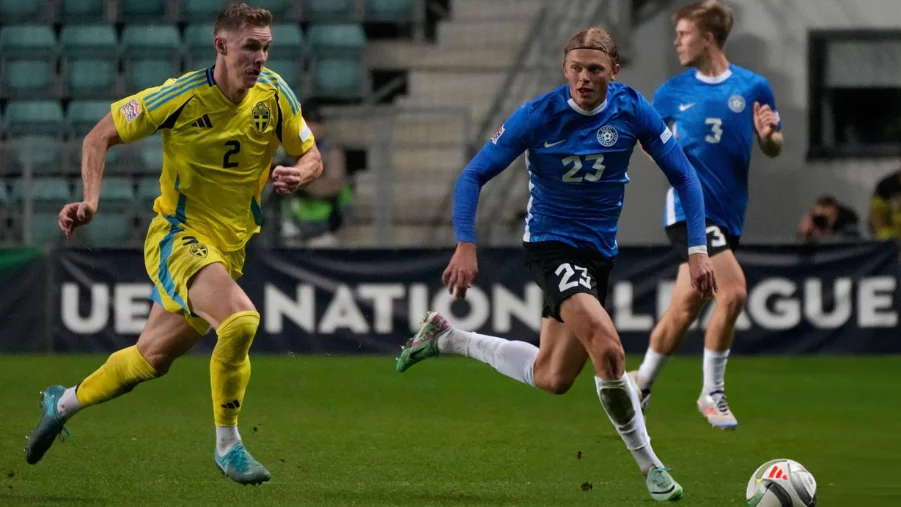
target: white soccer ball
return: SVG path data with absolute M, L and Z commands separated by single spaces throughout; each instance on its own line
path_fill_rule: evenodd
M 817 503 L 815 478 L 801 464 L 789 459 L 779 459 L 766 462 L 755 471 L 747 486 L 746 497 L 749 507 L 814 507 Z

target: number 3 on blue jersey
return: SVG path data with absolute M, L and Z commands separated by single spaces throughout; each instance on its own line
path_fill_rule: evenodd
M 583 162 L 580 156 L 571 156 L 563 158 L 562 162 L 564 166 L 568 166 L 573 163 L 573 168 L 566 172 L 562 177 L 562 181 L 569 183 L 579 183 L 585 180 L 591 182 L 595 182 L 601 179 L 606 168 L 603 162 L 604 158 L 604 154 L 592 154 L 584 157 L 586 163 L 593 161 L 591 168 L 594 172 L 588 174 L 583 176 L 576 176 L 583 167 Z

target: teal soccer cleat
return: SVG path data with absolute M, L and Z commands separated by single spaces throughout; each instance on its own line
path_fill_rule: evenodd
M 70 437 L 72 436 L 64 426 L 65 419 L 57 413 L 57 403 L 65 390 L 64 386 L 54 385 L 41 392 L 41 416 L 37 425 L 27 437 L 27 443 L 25 449 L 26 461 L 30 464 L 35 464 L 40 461 L 57 437 L 64 439 L 60 434 L 65 433 Z
M 243 444 L 239 442 L 232 447 L 223 457 L 219 455 L 218 450 L 214 452 L 214 459 L 218 469 L 220 470 L 222 474 L 242 485 L 259 485 L 269 480 L 271 476 L 270 472 L 252 457 L 246 449 Z
M 646 484 L 649 492 L 653 499 L 660 502 L 681 500 L 684 496 L 683 488 L 672 478 L 668 472 L 669 468 L 652 468 L 648 474 L 646 480 Z
M 396 370 L 403 373 L 413 365 L 425 359 L 439 356 L 438 343 L 438 338 L 451 330 L 451 327 L 445 318 L 436 312 L 429 312 L 424 316 L 419 332 L 403 346 L 401 355 L 396 359 Z

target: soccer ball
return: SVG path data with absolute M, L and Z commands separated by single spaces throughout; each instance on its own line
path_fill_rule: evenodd
M 817 504 L 816 491 L 816 482 L 813 476 L 801 464 L 789 459 L 779 459 L 766 462 L 755 471 L 747 486 L 746 497 L 749 507 L 813 507 Z

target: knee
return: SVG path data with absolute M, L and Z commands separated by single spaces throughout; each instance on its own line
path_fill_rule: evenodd
M 232 314 L 224 320 L 217 329 L 218 341 L 213 354 L 225 362 L 235 363 L 243 361 L 246 357 L 258 328 L 261 316 L 255 311 L 240 311 Z
M 747 299 L 747 291 L 745 287 L 735 287 L 724 290 L 717 299 L 717 304 L 722 306 L 729 315 L 737 316 L 743 309 Z
M 150 366 L 154 369 L 158 376 L 162 376 L 167 373 L 178 356 L 172 353 L 172 351 L 154 348 L 150 348 L 142 351 L 140 347 L 138 351 Z
M 625 357 L 624 348 L 616 336 L 600 331 L 595 331 L 586 343 L 589 354 L 596 365 L 596 369 L 601 368 L 597 371 L 604 371 L 610 374 L 621 371 L 624 367 L 625 363 Z
M 561 395 L 567 392 L 571 387 L 575 380 L 572 375 L 568 375 L 559 371 L 552 371 L 542 375 L 539 371 L 535 373 L 535 383 L 538 388 L 546 392 L 557 395 Z

